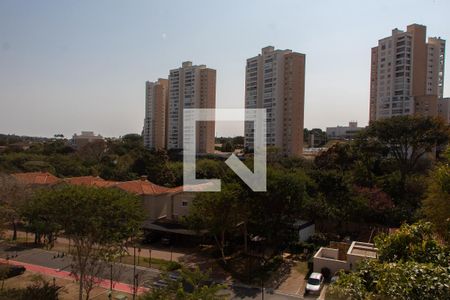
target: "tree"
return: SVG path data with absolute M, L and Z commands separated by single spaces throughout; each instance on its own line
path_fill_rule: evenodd
M 142 300 L 164 300 L 168 299 L 181 300 L 195 300 L 199 299 L 206 300 L 217 300 L 226 299 L 228 295 L 218 295 L 218 293 L 226 287 L 213 283 L 210 284 L 209 272 L 203 272 L 197 267 L 193 269 L 182 268 L 179 279 L 174 281 L 169 278 L 167 274 L 163 274 L 162 277 L 168 284 L 167 288 L 155 289 L 142 295 L 139 299 Z
M 192 207 L 186 220 L 186 223 L 193 228 L 198 230 L 203 229 L 207 229 L 209 234 L 212 235 L 221 254 L 222 260 L 226 264 L 225 252 L 226 242 L 226 235 L 236 229 L 238 212 L 237 214 L 240 189 L 239 185 L 235 184 L 230 184 L 222 187 L 222 191 L 219 193 L 199 193 L 194 200 Z
M 375 238 L 375 244 L 378 249 L 378 257 L 381 262 L 414 261 L 420 263 L 431 263 L 439 265 L 448 266 L 450 262 L 450 249 L 440 245 L 438 241 L 434 239 L 432 227 L 431 223 L 419 222 L 411 225 L 405 224 L 394 234 L 387 235 L 382 233 Z
M 33 283 L 25 288 L 22 292 L 21 299 L 46 300 L 59 300 L 59 295 L 63 287 L 57 285 L 51 284 L 47 281 L 40 277 L 38 277 L 33 280 Z
M 228 167 L 221 161 L 209 159 L 201 159 L 197 161 L 196 166 L 196 173 L 197 178 L 224 178 L 228 169 Z
M 383 162 L 387 161 L 389 150 L 387 146 L 374 139 L 368 139 L 363 136 L 365 135 L 357 135 L 352 144 L 352 149 L 356 160 L 353 169 L 353 176 L 356 184 L 373 188 L 376 183 L 376 176 L 384 175 Z
M 13 228 L 13 235 L 12 239 L 16 241 L 17 235 L 17 223 L 20 218 L 20 209 L 28 200 L 31 194 L 30 190 L 25 186 L 16 181 L 12 176 L 4 174 L 0 174 L 0 226 L 7 222 L 11 224 Z
M 341 224 L 347 224 L 351 222 L 358 222 L 364 220 L 365 216 L 371 212 L 368 211 L 369 199 L 369 195 L 360 191 L 362 190 L 352 184 L 352 177 L 347 173 L 342 172 L 341 168 L 333 170 L 319 170 L 312 173 L 312 177 L 317 185 L 315 189 L 316 193 L 313 198 L 308 201 L 304 207 L 307 215 L 316 220 L 331 221 L 337 223 L 336 229 L 341 229 L 346 228 Z
M 432 152 L 435 147 L 446 144 L 450 139 L 450 127 L 445 125 L 443 121 L 437 118 L 414 116 L 397 116 L 371 122 L 368 128 L 361 133 L 363 138 L 370 140 L 375 139 L 388 149 L 390 154 L 394 159 L 401 174 L 402 182 L 404 182 L 405 178 L 415 170 L 419 161 L 427 153 Z
M 429 185 L 426 197 L 423 201 L 423 213 L 425 214 L 425 218 L 433 223 L 440 235 L 448 241 L 450 241 L 450 163 L 450 147 L 447 151 L 448 160 L 435 168 L 429 178 Z
M 221 151 L 224 152 L 233 152 L 234 150 L 234 146 L 232 142 L 230 141 L 226 141 L 226 142 L 222 144 Z
M 341 273 L 337 282 L 331 285 L 327 291 L 327 299 L 337 300 L 352 299 L 384 299 L 417 300 L 448 299 L 450 284 L 450 255 L 449 248 L 440 244 L 433 237 L 430 223 L 420 223 L 409 225 L 404 225 L 396 232 L 390 235 L 381 235 L 376 237 L 375 242 L 379 252 L 379 259 L 362 261 L 357 265 L 357 271 L 349 274 Z
M 245 206 L 240 205 L 240 210 L 246 209 L 249 220 L 249 228 L 251 233 L 265 238 L 267 243 L 277 247 L 286 243 L 290 238 L 292 231 L 292 226 L 303 214 L 303 208 L 310 198 L 309 190 L 312 184 L 311 179 L 303 172 L 299 170 L 291 171 L 270 167 L 267 169 L 267 192 L 263 193 L 259 192 L 248 191 L 248 199 L 243 199 Z
M 164 151 L 156 151 L 152 152 L 148 150 L 144 150 L 139 153 L 136 159 L 131 167 L 131 171 L 141 176 L 147 176 L 150 181 L 157 184 L 166 186 L 169 185 L 175 181 L 174 175 L 168 166 L 169 160 L 167 153 Z
M 340 170 L 343 174 L 343 172 L 349 170 L 353 166 L 355 158 L 353 153 L 353 149 L 349 143 L 337 143 L 326 151 L 321 153 L 315 158 L 315 162 L 316 166 L 320 169 L 335 169 Z
M 81 159 L 89 164 L 96 164 L 100 163 L 106 154 L 106 142 L 102 140 L 87 143 L 78 149 L 77 153 L 78 155 Z
M 236 148 L 243 148 L 244 144 L 244 137 L 242 136 L 237 136 L 232 138 L 232 143 L 235 149 Z
M 29 299 L 38 300 L 58 300 L 62 287 L 57 285 L 51 284 L 43 279 L 39 276 L 35 277 L 37 278 L 33 278 L 32 284 L 24 288 L 16 289 L 0 289 L 0 300 L 31 300 Z
M 357 300 L 374 299 L 423 300 L 448 299 L 448 294 L 450 283 L 450 272 L 447 267 L 440 266 L 436 266 L 432 264 L 422 264 L 414 261 L 389 263 L 379 263 L 376 261 L 363 261 L 359 266 L 359 270 L 349 274 L 341 273 L 338 280 L 327 289 L 326 299 L 335 300 L 342 300 L 353 299 Z
M 26 211 L 28 222 L 33 226 L 41 226 L 43 216 L 53 223 L 55 233 L 62 232 L 73 241 L 73 270 L 79 281 L 79 299 L 82 300 L 84 290 L 86 300 L 90 299 L 89 294 L 94 285 L 98 275 L 107 257 L 123 251 L 126 241 L 136 235 L 143 221 L 142 207 L 138 198 L 121 190 L 110 188 L 109 189 L 83 186 L 67 186 L 63 185 L 51 189 L 41 190 L 36 193 Z
M 53 166 L 57 176 L 65 177 L 69 177 L 82 176 L 90 175 L 90 169 L 84 165 L 86 165 L 84 161 L 80 159 L 79 155 L 69 154 L 52 154 L 45 160 Z

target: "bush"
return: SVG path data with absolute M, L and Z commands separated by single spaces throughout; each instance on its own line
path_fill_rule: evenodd
M 308 241 L 316 246 L 326 246 L 329 244 L 329 240 L 327 236 L 325 234 L 318 232 L 312 235 Z
M 31 300 L 29 299 L 38 300 L 58 300 L 60 292 L 62 288 L 61 286 L 54 285 L 42 280 L 39 280 L 23 289 L 6 289 L 0 290 L 0 300 Z
M 181 266 L 178 262 L 172 261 L 170 261 L 170 263 L 169 261 L 165 267 L 165 270 L 168 271 L 173 271 L 181 268 Z
M 288 249 L 290 253 L 295 254 L 300 254 L 305 252 L 305 250 L 307 250 L 309 254 L 310 253 L 314 252 L 315 248 L 315 245 L 311 243 L 303 242 L 294 242 L 290 244 L 289 243 Z

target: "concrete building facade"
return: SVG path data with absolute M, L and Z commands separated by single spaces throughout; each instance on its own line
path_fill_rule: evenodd
M 394 29 L 391 36 L 379 40 L 378 45 L 371 50 L 371 63 L 369 117 L 371 121 L 399 115 L 408 115 L 437 116 L 438 99 L 443 97 L 445 57 L 445 39 L 431 37 L 426 40 L 426 26 L 413 24 L 408 26 L 406 31 Z
M 359 262 L 366 259 L 378 259 L 378 249 L 371 243 L 366 243 L 357 241 L 353 241 L 346 252 L 342 249 L 327 247 L 321 247 L 315 254 L 313 258 L 313 268 L 314 272 L 321 272 L 323 268 L 328 268 L 332 274 L 342 270 L 345 271 L 351 271 L 356 269 Z
M 257 56 L 247 59 L 246 69 L 245 100 L 245 106 L 247 109 L 258 108 L 265 108 L 267 116 L 266 123 L 266 142 L 268 147 L 274 147 L 280 149 L 283 154 L 289 156 L 302 155 L 303 145 L 304 111 L 305 77 L 305 55 L 287 50 L 276 50 L 271 45 L 262 49 L 262 53 Z M 253 143 L 254 126 L 253 122 L 245 122 L 245 148 L 251 150 L 255 147 Z
M 170 70 L 168 91 L 169 89 L 167 124 L 167 149 L 183 149 L 183 110 L 186 108 L 215 108 L 216 104 L 216 71 L 208 68 L 204 65 L 193 65 L 189 62 L 183 62 L 181 68 Z M 214 153 L 215 126 L 214 122 L 197 122 L 197 143 L 196 148 L 198 153 Z
M 356 121 L 350 121 L 348 126 L 327 127 L 326 130 L 327 137 L 330 139 L 350 139 L 354 137 L 358 132 L 364 129 L 364 127 L 358 127 L 358 125 Z
M 167 124 L 167 110 L 169 93 L 168 92 L 168 79 L 159 79 L 155 82 L 146 81 L 146 90 L 145 113 L 144 126 L 143 130 L 144 146 L 148 148 L 157 150 L 166 148 Z
M 81 134 L 74 134 L 71 141 L 73 145 L 77 148 L 81 148 L 87 144 L 92 143 L 99 143 L 104 142 L 104 138 L 100 135 L 95 135 L 93 131 L 82 131 Z

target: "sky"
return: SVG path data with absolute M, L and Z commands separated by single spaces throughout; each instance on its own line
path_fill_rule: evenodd
M 389 36 L 393 28 L 405 30 L 408 24 L 416 23 L 427 25 L 427 35 L 450 39 L 450 0 L 328 1 L 323 0 L 273 1 L 203 1 L 197 0 L 181 1 L 103 1 L 45 1 L 0 0 L 0 133 L 39 136 L 52 136 L 60 132 L 68 137 L 83 130 L 89 130 L 109 137 L 142 132 L 145 100 L 145 80 L 154 81 L 168 76 L 169 70 L 179 67 L 183 61 L 191 61 L 217 70 L 216 107 L 242 108 L 244 103 L 245 67 L 246 59 L 258 55 L 263 47 L 271 45 L 278 49 L 291 49 L 306 56 L 305 128 L 325 128 L 329 126 L 344 125 L 354 119 L 362 126 L 367 125 L 368 115 L 370 64 L 370 50 L 381 38 Z M 242 134 L 242 124 L 225 122 L 216 124 L 216 136 L 232 136 Z M 444 96 L 450 96 L 450 63 L 447 63 Z

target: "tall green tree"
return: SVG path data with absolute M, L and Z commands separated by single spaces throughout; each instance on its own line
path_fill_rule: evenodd
M 16 241 L 17 235 L 17 222 L 21 220 L 21 215 L 20 211 L 22 206 L 30 199 L 31 193 L 30 189 L 22 184 L 21 184 L 11 176 L 6 174 L 0 173 L 0 232 L 2 228 L 3 230 L 2 225 L 6 223 L 11 225 L 13 230 L 13 234 L 12 239 Z
M 81 186 L 63 186 L 42 190 L 37 192 L 25 210 L 25 215 L 29 224 L 33 227 L 42 227 L 42 223 L 51 222 L 55 234 L 62 232 L 73 241 L 73 270 L 79 281 L 79 299 L 83 300 L 83 291 L 87 300 L 102 266 L 105 264 L 100 262 L 117 253 L 122 253 L 127 240 L 137 235 L 144 218 L 141 202 L 137 197 L 120 190 Z
M 267 192 L 259 192 L 247 191 L 246 207 L 249 220 L 249 233 L 260 236 L 265 238 L 267 243 L 275 246 L 283 244 L 289 240 L 292 232 L 292 226 L 300 217 L 305 216 L 303 210 L 304 204 L 308 202 L 310 198 L 309 190 L 313 184 L 310 178 L 303 172 L 299 170 L 287 170 L 269 167 L 267 174 Z
M 415 171 L 420 159 L 424 157 L 426 153 L 432 152 L 435 147 L 446 144 L 450 139 L 450 127 L 444 123 L 441 119 L 428 117 L 412 116 L 397 116 L 376 121 L 370 123 L 367 129 L 362 132 L 362 137 L 368 140 L 375 139 L 389 150 L 389 154 L 393 157 L 401 174 L 402 182 L 410 174 Z
M 435 167 L 429 178 L 429 186 L 424 200 L 423 201 L 423 212 L 425 215 L 426 219 L 432 222 L 440 235 L 448 241 L 450 241 L 450 148 L 448 148 L 446 153 L 447 159 L 439 165 Z
M 236 184 L 229 184 L 222 187 L 222 191 L 218 193 L 199 193 L 195 198 L 186 221 L 191 227 L 198 230 L 202 229 L 206 229 L 210 235 L 214 238 L 216 245 L 220 252 L 223 262 L 226 263 L 225 250 L 227 243 L 227 235 L 236 230 L 236 227 L 238 223 L 238 214 L 239 204 L 240 186 Z

